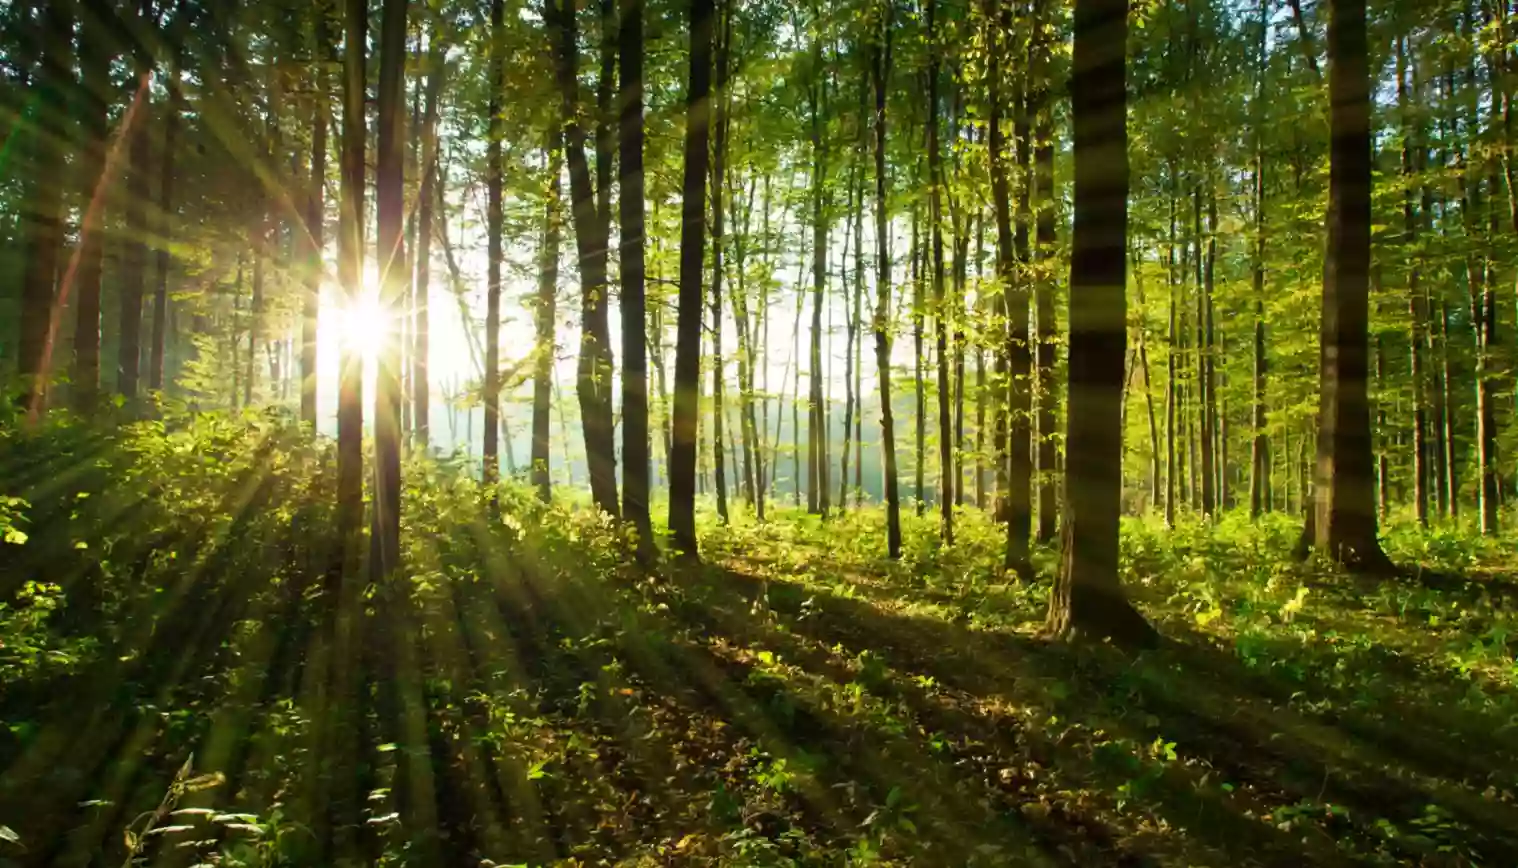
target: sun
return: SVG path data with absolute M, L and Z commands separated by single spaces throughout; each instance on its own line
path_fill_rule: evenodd
M 393 326 L 392 316 L 380 302 L 376 291 L 367 286 L 356 300 L 339 304 L 334 311 L 334 330 L 340 346 L 345 350 L 358 352 L 366 362 L 371 362 L 378 356 Z

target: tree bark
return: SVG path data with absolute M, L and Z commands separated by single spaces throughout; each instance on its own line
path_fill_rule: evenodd
M 1268 0 L 1261 0 L 1256 89 L 1253 108 L 1254 140 L 1253 182 L 1254 202 L 1254 228 L 1252 272 L 1254 303 L 1253 343 L 1253 387 L 1250 508 L 1252 520 L 1271 509 L 1271 473 L 1272 463 L 1268 430 L 1267 384 L 1268 366 L 1264 300 L 1266 233 L 1265 214 L 1266 196 L 1264 158 L 1264 106 L 1267 63 L 1267 36 L 1270 15 Z
M 499 337 L 503 250 L 502 107 L 505 85 L 505 10 L 503 0 L 492 0 L 490 10 L 489 60 L 488 73 L 486 165 L 484 171 L 487 190 L 487 266 L 484 370 L 482 374 L 483 426 L 482 434 L 483 478 L 487 489 L 495 485 L 500 475 L 499 439 L 500 418 Z M 573 7 L 569 6 L 561 15 L 560 78 L 562 86 L 564 54 L 575 48 Z M 572 103 L 572 96 L 565 95 L 565 103 Z
M 813 305 L 810 335 L 808 457 L 808 511 L 826 516 L 829 510 L 828 473 L 828 437 L 824 389 L 823 350 L 823 314 L 826 284 L 827 238 L 825 187 L 827 164 L 826 142 L 824 137 L 826 90 L 822 38 L 814 35 L 809 89 L 810 115 L 810 134 L 812 153 L 812 247 Z
M 645 242 L 643 76 L 643 0 L 619 0 L 620 91 L 619 106 L 619 155 L 621 166 L 619 209 L 619 250 L 623 361 L 622 377 L 623 461 L 623 516 L 636 532 L 638 552 L 646 556 L 654 551 L 649 503 L 650 467 L 649 444 L 648 380 L 646 351 Z
M 927 124 L 929 176 L 929 218 L 932 255 L 932 284 L 937 362 L 940 477 L 939 499 L 942 542 L 951 546 L 954 541 L 954 445 L 950 436 L 952 431 L 948 328 L 949 308 L 946 298 L 942 225 L 942 191 L 944 175 L 940 150 L 938 110 L 940 79 L 940 49 L 936 27 L 937 0 L 927 0 L 928 74 L 928 101 Z
M 702 279 L 706 228 L 705 182 L 708 174 L 710 123 L 709 97 L 712 61 L 713 0 L 692 0 L 689 15 L 691 48 L 686 115 L 679 284 L 673 434 L 670 467 L 669 525 L 676 547 L 691 556 L 698 554 L 694 510 L 702 318 Z
M 893 56 L 893 2 L 881 3 L 882 19 L 871 46 L 871 67 L 874 95 L 875 227 L 877 255 L 876 302 L 873 317 L 876 361 L 881 408 L 882 453 L 887 526 L 888 556 L 894 560 L 900 558 L 902 541 L 899 484 L 895 438 L 895 426 L 891 392 L 891 263 L 889 241 L 888 177 L 886 155 L 888 133 L 887 124 L 887 90 L 891 75 Z
M 726 176 L 727 120 L 727 88 L 731 18 L 730 5 L 726 3 L 716 11 L 717 21 L 714 26 L 715 44 L 715 90 L 713 98 L 713 150 L 711 168 L 712 240 L 712 278 L 710 291 L 712 350 L 713 448 L 713 468 L 716 499 L 719 519 L 725 523 L 729 520 L 727 496 L 726 462 L 724 456 L 725 423 L 724 392 L 725 366 L 722 347 L 722 304 L 725 233 L 723 186 Z
M 562 171 L 562 140 L 559 132 L 555 130 L 549 134 L 544 156 L 546 165 L 545 194 L 543 206 L 543 239 L 539 254 L 539 280 L 534 312 L 536 335 L 534 366 L 531 461 L 531 482 L 543 503 L 551 503 L 551 405 L 556 344 L 555 335 L 559 252 L 561 236 L 560 176 Z
M 64 147 L 67 122 L 63 114 L 73 82 L 72 32 L 73 21 L 71 0 L 49 0 L 42 13 L 41 56 L 33 83 L 37 120 L 28 138 L 26 208 L 21 217 L 25 264 L 22 279 L 17 372 L 26 390 L 25 406 L 33 419 L 46 407 L 48 363 L 54 326 L 56 269 L 62 237 Z M 139 264 L 137 321 L 140 325 L 141 282 Z M 137 118 L 137 129 L 146 129 L 146 118 Z M 123 291 L 130 292 L 130 281 Z
M 321 289 L 325 274 L 323 255 L 325 236 L 325 207 L 324 194 L 328 145 L 329 79 L 325 66 L 316 68 L 311 113 L 311 142 L 309 184 L 306 195 L 302 246 L 304 255 L 305 283 L 302 305 L 300 354 L 301 366 L 300 419 L 314 428 L 317 424 L 317 369 Z M 317 51 L 328 61 L 335 52 L 327 30 L 327 3 L 322 0 L 317 5 L 315 17 Z
M 1036 392 L 1038 396 L 1038 437 L 1037 456 L 1039 517 L 1036 538 L 1039 543 L 1050 543 L 1055 539 L 1059 512 L 1057 493 L 1059 386 L 1055 375 L 1058 352 L 1054 303 L 1055 283 L 1051 267 L 1042 269 L 1034 289 L 1038 343 L 1036 354 Z M 1034 191 L 1037 203 L 1035 244 L 1039 263 L 1056 261 L 1053 106 L 1047 87 L 1041 86 L 1035 91 L 1036 120 L 1034 154 Z M 1041 34 L 1037 58 L 1042 80 L 1048 76 L 1054 38 L 1047 14 L 1041 9 L 1035 20 Z
M 615 517 L 619 512 L 615 474 L 615 451 L 611 396 L 613 369 L 610 346 L 607 267 L 609 240 L 608 211 L 612 153 L 612 138 L 608 119 L 613 70 L 610 30 L 614 16 L 609 0 L 601 0 L 604 36 L 598 101 L 596 147 L 599 190 L 593 184 L 585 151 L 586 135 L 577 118 L 579 89 L 576 68 L 578 41 L 573 2 L 564 0 L 555 13 L 559 38 L 557 76 L 561 92 L 566 154 L 570 180 L 571 206 L 581 281 L 581 341 L 577 371 L 577 394 L 580 404 L 593 502 L 599 509 Z
M 175 46 L 167 86 L 169 99 L 164 120 L 164 130 L 159 157 L 160 188 L 157 209 L 158 236 L 156 240 L 156 280 L 153 305 L 151 347 L 149 355 L 149 389 L 163 391 L 165 384 L 165 361 L 168 332 L 168 278 L 171 265 L 170 242 L 173 235 L 174 209 L 173 171 L 179 123 L 184 101 L 179 79 L 180 75 L 177 47 Z
M 1074 60 L 1070 86 L 1074 132 L 1075 210 L 1071 265 L 1068 449 L 1072 457 L 1065 475 L 1066 518 L 1062 560 L 1051 597 L 1047 626 L 1051 634 L 1064 638 L 1089 635 L 1128 644 L 1154 644 L 1156 632 L 1126 599 L 1118 574 L 1118 545 L 1122 476 L 1122 432 L 1118 429 L 1126 338 L 1125 270 L 1128 175 L 1125 60 L 1128 10 L 1126 0 L 1076 0 L 1074 23 Z
M 406 58 L 408 0 L 385 0 L 382 12 L 378 92 L 376 193 L 378 217 L 377 251 L 380 269 L 380 306 L 392 321 L 399 321 L 404 311 L 408 275 L 404 233 L 405 215 L 404 166 L 406 148 L 404 67 Z M 400 448 L 403 401 L 401 390 L 401 350 L 397 330 L 389 329 L 385 335 L 376 358 L 376 389 L 374 411 L 375 469 L 374 513 L 376 558 L 371 562 L 371 575 L 376 583 L 394 574 L 400 563 Z
M 1330 200 L 1321 333 L 1321 389 L 1312 544 L 1319 550 L 1353 568 L 1375 570 L 1390 566 L 1378 541 L 1367 390 L 1368 296 L 1372 178 L 1371 173 L 1370 85 L 1365 0 L 1331 0 L 1328 36 L 1331 142 Z
M 84 105 L 80 122 L 83 141 L 79 157 L 79 194 L 85 205 L 74 264 L 69 270 L 74 274 L 76 315 L 72 393 L 74 409 L 81 414 L 90 414 L 96 409 L 99 399 L 101 352 L 101 283 L 104 248 L 102 226 L 109 183 L 106 171 L 109 140 L 108 112 L 112 91 L 110 68 L 114 54 L 110 29 L 106 20 L 100 16 L 86 15 L 81 23 L 79 42 Z

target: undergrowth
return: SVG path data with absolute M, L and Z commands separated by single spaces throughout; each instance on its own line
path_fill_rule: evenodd
M 1055 553 L 1036 552 L 1044 580 L 1025 584 L 1000 571 L 1002 532 L 975 509 L 962 512 L 956 546 L 939 546 L 934 518 L 906 513 L 904 558 L 885 561 L 882 514 L 871 508 L 823 519 L 778 507 L 762 525 L 740 508 L 729 526 L 702 525 L 703 563 L 638 567 L 623 531 L 579 505 L 541 505 L 527 488 L 507 483 L 489 500 L 461 461 L 408 461 L 402 519 L 405 572 L 380 586 L 347 586 L 332 577 L 332 448 L 277 415 L 204 415 L 126 424 L 109 432 L 64 421 L 0 429 L 0 865 L 1085 865 L 1518 864 L 1514 546 L 1459 530 L 1392 524 L 1384 542 L 1407 575 L 1373 583 L 1288 557 L 1301 524 L 1285 516 L 1123 525 L 1124 585 L 1168 641 L 1141 656 L 1047 643 L 1039 635 Z

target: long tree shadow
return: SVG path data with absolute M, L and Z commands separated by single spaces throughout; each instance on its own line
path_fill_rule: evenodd
M 751 607 L 763 592 L 789 632 L 812 639 L 820 647 L 840 646 L 881 656 L 893 670 L 926 677 L 985 703 L 1032 703 L 1068 721 L 1091 721 L 1092 727 L 1127 733 L 1139 742 L 1156 738 L 1196 764 L 1193 779 L 1210 778 L 1234 791 L 1211 802 L 1220 810 L 1187 825 L 1192 834 L 1301 826 L 1332 836 L 1354 831 L 1364 846 L 1389 847 L 1409 858 L 1429 858 L 1447 838 L 1487 859 L 1507 860 L 1518 852 L 1513 833 L 1517 818 L 1510 805 L 1477 795 L 1460 783 L 1460 775 L 1443 748 L 1409 753 L 1406 740 L 1391 738 L 1385 728 L 1365 726 L 1351 715 L 1305 715 L 1282 705 L 1283 687 L 1193 636 L 1137 663 L 1100 649 L 1082 653 L 1007 631 L 973 631 L 937 618 L 905 616 L 821 590 L 773 582 L 766 586 L 742 573 L 712 569 L 696 578 L 704 596 L 681 612 L 715 629 L 744 630 L 735 614 Z M 1419 832 L 1387 841 L 1386 824 Z M 1228 819 L 1253 810 L 1242 826 Z M 1259 822 L 1263 812 L 1272 812 L 1273 827 Z M 1258 835 L 1237 839 L 1263 845 Z M 971 728 L 962 710 L 956 723 Z

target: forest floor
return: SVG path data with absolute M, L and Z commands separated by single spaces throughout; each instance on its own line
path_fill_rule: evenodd
M 312 565 L 330 545 L 331 454 L 275 424 L 204 420 L 177 432 L 152 423 L 108 436 L 68 427 L 0 437 L 0 520 L 0 865 L 326 865 L 349 861 L 398 865 L 1518 865 L 1518 683 L 1515 548 L 1454 531 L 1392 528 L 1386 544 L 1409 576 L 1371 583 L 1287 558 L 1296 527 L 1284 516 L 1164 529 L 1135 519 L 1124 526 L 1125 585 L 1167 641 L 1142 655 L 1040 639 L 1049 582 L 1016 583 L 1000 572 L 1000 531 L 973 509 L 962 512 L 956 547 L 939 547 L 934 516 L 906 516 L 906 556 L 885 561 L 882 513 L 869 507 L 823 521 L 788 508 L 702 528 L 703 562 L 636 569 L 610 523 L 508 487 L 492 520 L 474 483 L 444 465 L 407 465 L 406 577 L 372 593 L 346 622 Z

